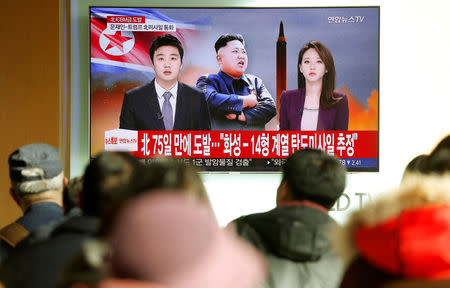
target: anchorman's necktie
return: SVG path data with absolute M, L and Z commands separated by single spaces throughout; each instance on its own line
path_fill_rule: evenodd
M 171 92 L 168 91 L 163 94 L 164 101 L 162 107 L 162 111 L 163 119 L 166 131 L 167 130 L 173 130 L 173 111 L 171 103 L 170 104 L 169 100 L 172 95 Z

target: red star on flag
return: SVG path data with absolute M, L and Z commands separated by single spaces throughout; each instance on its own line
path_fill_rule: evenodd
M 105 49 L 105 51 L 113 47 L 117 47 L 122 53 L 124 52 L 123 47 L 123 43 L 133 38 L 128 36 L 123 36 L 121 32 L 120 31 L 116 31 L 114 34 L 110 35 L 106 34 L 107 33 L 104 34 L 110 41 L 108 45 Z

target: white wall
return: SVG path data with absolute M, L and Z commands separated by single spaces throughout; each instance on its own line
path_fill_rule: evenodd
M 350 198 L 343 198 L 337 207 L 343 209 L 349 204 L 347 210 L 330 213 L 340 222 L 344 221 L 349 212 L 368 200 L 367 193 L 374 197 L 381 191 L 391 188 L 398 184 L 405 166 L 417 154 L 428 153 L 441 138 L 450 132 L 450 94 L 448 88 L 450 81 L 450 22 L 447 14 L 450 9 L 450 1 L 429 0 L 425 1 L 414 0 L 366 1 L 323 1 L 279 0 L 276 5 L 287 6 L 343 6 L 380 5 L 380 39 L 380 126 L 380 172 L 349 174 L 346 194 Z M 275 194 L 280 178 L 280 174 L 202 174 L 220 225 L 224 225 L 240 215 L 268 210 L 275 206 Z M 77 96 L 82 106 L 88 104 L 79 96 L 88 92 L 77 89 L 87 84 L 77 85 L 80 80 L 79 63 L 86 66 L 87 58 L 81 60 L 76 47 L 72 47 L 72 104 L 76 108 L 72 109 L 71 144 L 71 176 L 79 174 L 88 160 L 86 141 L 78 138 L 86 133 L 86 128 L 84 116 L 80 117 L 83 112 L 77 111 Z M 214 6 L 273 6 L 275 1 L 214 0 Z M 193 0 L 169 1 L 155 1 L 150 2 L 156 6 L 180 6 L 192 4 L 205 5 L 202 1 Z M 83 5 L 75 0 L 71 0 L 73 12 L 76 5 L 86 10 L 92 1 L 83 1 Z M 95 1 L 95 5 L 119 4 L 116 0 Z M 140 1 L 142 5 L 151 5 L 148 1 Z M 72 36 L 72 43 L 76 43 L 75 32 Z M 72 21 L 79 19 L 72 15 Z

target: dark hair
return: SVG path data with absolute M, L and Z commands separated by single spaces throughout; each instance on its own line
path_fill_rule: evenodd
M 226 46 L 228 42 L 236 40 L 240 41 L 244 46 L 245 44 L 245 42 L 243 36 L 240 34 L 223 34 L 225 35 L 221 35 L 215 43 L 215 49 L 216 53 L 217 53 L 219 49 Z
M 63 192 L 63 205 L 66 213 L 72 209 L 78 207 L 79 207 L 79 201 L 83 186 L 83 178 L 82 176 L 78 176 L 73 178 L 69 180 L 66 186 L 64 187 Z
M 294 200 L 308 200 L 319 204 L 329 209 L 333 206 L 335 202 L 341 195 L 345 189 L 346 177 L 346 168 L 335 158 L 322 151 L 314 149 L 302 149 L 295 152 L 288 157 L 282 169 L 283 175 L 283 179 L 291 191 L 291 195 Z
M 303 56 L 306 51 L 310 49 L 315 49 L 318 54 L 325 65 L 327 71 L 324 75 L 322 81 L 322 89 L 320 99 L 320 108 L 327 109 L 337 105 L 342 98 L 335 98 L 333 94 L 335 87 L 336 72 L 334 62 L 332 55 L 330 51 L 325 45 L 318 41 L 310 41 L 301 47 L 298 57 L 297 69 L 298 75 L 298 88 L 300 89 L 305 88 L 305 78 L 300 70 L 300 66 L 302 62 Z
M 131 197 L 136 189 L 132 186 L 139 177 L 138 172 L 142 168 L 142 164 L 135 157 L 128 153 L 124 152 L 102 152 L 95 157 L 90 163 L 85 170 L 81 200 L 81 208 L 85 214 L 93 216 L 99 216 L 104 213 L 106 209 L 116 203 Z
M 152 42 L 149 50 L 150 56 L 152 62 L 153 64 L 153 59 L 155 51 L 159 48 L 163 46 L 172 46 L 177 48 L 179 52 L 181 59 L 181 63 L 183 58 L 184 52 L 182 45 L 179 39 L 176 37 L 170 34 L 164 34 L 156 37 Z
M 429 155 L 421 154 L 412 159 L 407 165 L 404 170 L 402 178 L 402 183 L 406 178 L 406 177 L 412 173 L 423 173 L 425 169 L 425 164 Z
M 181 160 L 170 158 L 160 157 L 158 158 L 152 158 L 150 163 L 149 163 L 139 171 L 139 177 L 133 186 L 134 196 L 146 193 L 151 193 L 165 191 L 171 191 L 177 193 L 181 193 L 186 196 L 205 204 L 212 209 L 210 202 L 202 181 L 195 168 L 186 164 Z M 122 208 L 123 202 L 111 207 L 103 216 L 99 233 L 101 235 L 108 235 L 116 220 L 116 216 Z
M 430 154 L 431 155 L 436 154 L 434 153 L 439 153 L 440 151 L 445 150 L 450 151 L 450 134 L 446 136 L 436 145 L 436 146 Z
M 184 192 L 196 199 L 206 203 L 208 205 L 210 205 L 208 197 L 202 181 L 195 168 L 186 164 L 183 160 L 161 157 L 159 158 L 153 158 L 151 162 L 146 166 L 144 171 L 145 175 L 144 180 L 140 182 L 138 191 L 146 191 L 156 189 L 165 189 L 176 190 Z
M 450 172 L 450 135 L 448 135 L 442 139 L 428 156 L 424 164 L 423 173 L 433 173 L 442 174 Z

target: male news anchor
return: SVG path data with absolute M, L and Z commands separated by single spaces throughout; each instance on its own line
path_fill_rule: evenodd
M 211 126 L 208 107 L 203 92 L 194 87 L 178 82 L 178 76 L 182 67 L 182 60 L 184 51 L 181 42 L 174 36 L 170 34 L 163 34 L 154 39 L 149 50 L 151 60 L 153 64 L 155 72 L 155 79 L 149 83 L 126 92 L 124 96 L 120 118 L 120 128 L 134 130 L 210 130 Z
M 217 74 L 211 74 L 200 77 L 197 82 L 197 87 L 201 89 L 205 93 L 211 114 L 212 130 L 265 130 L 265 124 L 271 120 L 276 114 L 275 102 L 261 79 L 253 75 L 243 73 L 247 70 L 248 60 L 243 37 L 239 34 L 226 34 L 219 37 L 215 44 L 216 57 L 220 70 Z

